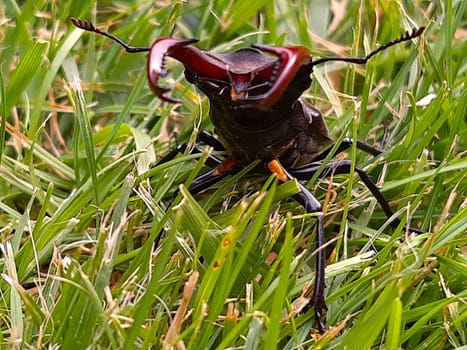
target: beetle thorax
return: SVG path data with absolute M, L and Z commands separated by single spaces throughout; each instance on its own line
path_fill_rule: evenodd
M 304 102 L 300 101 L 293 103 L 290 110 L 284 111 L 271 108 L 267 109 L 252 105 L 246 105 L 233 108 L 219 103 L 215 100 L 211 100 L 210 114 L 217 133 L 226 147 L 237 159 L 248 163 L 258 159 L 267 162 L 273 158 L 279 158 L 286 166 L 297 166 L 305 164 L 310 161 L 325 147 L 329 144 L 330 138 L 322 116 L 318 111 Z

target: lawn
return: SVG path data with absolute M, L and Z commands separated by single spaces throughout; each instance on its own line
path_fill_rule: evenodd
M 6 0 L 0 4 L 0 306 L 0 348 L 23 349 L 454 349 L 467 345 L 467 95 L 465 91 L 467 64 L 467 2 L 463 1 L 264 1 L 143 1 L 59 2 Z M 336 157 L 350 160 L 372 176 L 402 224 L 394 229 L 373 196 L 354 172 L 305 182 L 323 206 L 326 237 L 326 268 L 327 332 L 319 334 L 312 309 L 299 311 L 314 283 L 316 219 L 291 198 L 299 189 L 294 181 L 281 184 L 273 177 L 248 167 L 193 196 L 187 190 L 195 177 L 208 169 L 205 163 L 211 153 L 223 159 L 225 153 L 202 145 L 203 153 L 184 153 L 163 164 L 158 161 L 181 143 L 193 146 L 201 129 L 215 132 L 209 118 L 209 103 L 205 96 L 185 79 L 181 63 L 167 59 L 168 74 L 162 82 L 181 103 L 173 104 L 159 100 L 147 86 L 145 53 L 129 53 L 107 38 L 73 27 L 70 17 L 85 18 L 133 45 L 147 47 L 158 37 L 198 38 L 197 48 L 226 53 L 256 43 L 280 46 L 301 45 L 309 47 L 314 57 L 361 56 L 417 27 L 426 26 L 423 36 L 377 54 L 365 65 L 331 62 L 315 67 L 312 86 L 301 97 L 321 111 L 337 147 L 348 136 L 384 150 L 377 157 L 352 147 Z M 417 235 L 405 230 L 404 224 L 426 231 Z

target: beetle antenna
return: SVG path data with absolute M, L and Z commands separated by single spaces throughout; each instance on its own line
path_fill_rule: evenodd
M 378 53 L 390 47 L 403 42 L 408 41 L 417 37 L 421 35 L 425 29 L 425 27 L 419 27 L 421 28 L 416 28 L 411 32 L 407 31 L 400 37 L 381 46 L 367 55 L 363 57 L 334 57 L 322 58 L 314 61 L 310 63 L 310 67 L 330 61 L 341 61 L 351 63 L 360 64 L 364 64 L 372 57 Z
M 113 40 L 125 48 L 126 51 L 130 53 L 145 52 L 151 51 L 149 47 L 138 47 L 129 45 L 119 38 L 105 31 L 103 31 L 97 28 L 89 21 L 73 17 L 71 17 L 71 20 L 74 25 L 83 30 L 96 33 L 107 37 Z

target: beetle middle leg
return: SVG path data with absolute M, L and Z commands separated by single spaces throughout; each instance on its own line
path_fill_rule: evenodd
M 362 169 L 354 166 L 354 171 L 358 174 L 361 180 L 373 195 L 382 208 L 388 219 L 391 219 L 390 225 L 395 228 L 400 224 L 400 218 L 392 218 L 394 214 L 393 210 L 391 209 L 388 201 L 384 196 L 368 174 Z M 333 174 L 348 174 L 351 172 L 352 162 L 349 160 L 343 160 L 331 162 L 325 165 L 319 176 L 324 177 Z M 313 163 L 302 168 L 290 169 L 288 170 L 293 176 L 299 180 L 308 180 L 318 171 L 321 166 L 321 163 Z M 417 234 L 423 233 L 425 231 L 405 225 L 406 229 Z

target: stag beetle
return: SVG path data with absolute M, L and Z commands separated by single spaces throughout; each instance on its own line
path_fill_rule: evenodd
M 208 133 L 201 133 L 202 140 L 216 149 L 225 149 L 230 155 L 224 162 L 213 156 L 209 158 L 213 168 L 195 179 L 189 189 L 192 194 L 200 192 L 229 174 L 235 173 L 253 161 L 260 160 L 282 183 L 293 179 L 306 180 L 321 170 L 319 176 L 323 177 L 331 173 L 350 173 L 352 164 L 348 160 L 334 161 L 322 166 L 321 162 L 330 152 L 331 139 L 324 119 L 318 110 L 300 98 L 303 92 L 310 87 L 313 67 L 329 61 L 340 61 L 359 64 L 364 64 L 374 55 L 394 45 L 419 37 L 425 31 L 423 26 L 381 46 L 364 57 L 330 57 L 313 60 L 308 48 L 301 46 L 275 47 L 257 44 L 231 53 L 213 53 L 200 50 L 192 45 L 197 39 L 182 40 L 166 37 L 157 39 L 150 48 L 130 46 L 117 37 L 99 29 L 88 21 L 72 18 L 72 22 L 81 29 L 103 35 L 117 42 L 129 52 L 149 52 L 147 71 L 149 85 L 154 94 L 162 100 L 172 103 L 181 102 L 168 94 L 170 90 L 159 85 L 159 80 L 167 74 L 165 67 L 167 57 L 172 57 L 184 65 L 186 79 L 200 89 L 210 100 L 210 117 L 221 142 Z M 317 251 L 315 284 L 309 307 L 313 306 L 319 332 L 325 332 L 324 314 L 327 310 L 324 293 L 325 285 L 325 256 L 323 246 L 325 242 L 321 204 L 307 188 L 298 182 L 300 192 L 293 197 L 310 213 L 316 213 L 317 227 L 316 247 Z M 354 170 L 378 201 L 388 218 L 394 215 L 388 203 L 372 180 L 362 169 L 355 166 Z M 357 147 L 375 155 L 382 152 L 357 141 Z M 342 151 L 351 146 L 353 140 L 345 139 L 335 153 Z M 163 158 L 162 162 L 172 158 L 184 147 L 180 147 Z M 390 224 L 395 227 L 401 223 L 396 217 Z M 417 233 L 424 231 L 406 226 L 408 230 Z

